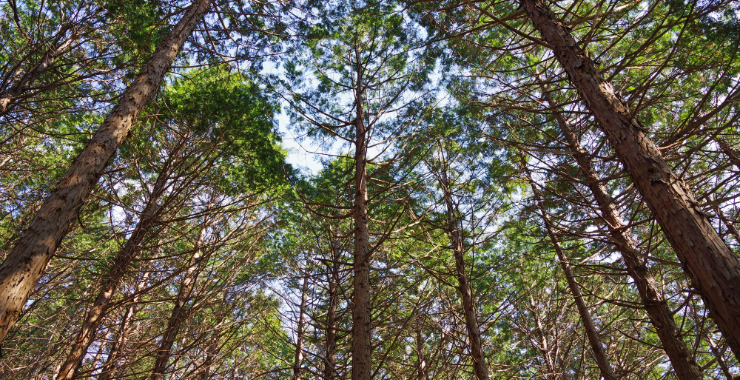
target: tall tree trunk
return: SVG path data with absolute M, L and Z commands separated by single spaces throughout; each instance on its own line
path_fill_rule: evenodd
M 715 137 L 715 140 L 718 144 L 722 150 L 729 158 L 733 165 L 740 171 L 740 153 L 723 139 L 719 137 Z M 717 214 L 720 219 L 725 225 L 730 233 L 731 233 L 738 243 L 740 243 L 740 234 L 734 224 L 732 220 L 725 215 L 719 204 L 715 206 L 715 210 Z
M 189 310 L 187 304 L 191 297 L 194 286 L 197 279 L 199 266 L 202 260 L 202 253 L 201 249 L 205 240 L 208 223 L 204 222 L 199 232 L 188 267 L 184 274 L 169 318 L 168 323 L 158 350 L 154 366 L 151 372 L 150 380 L 162 380 L 166 367 L 171 354 L 171 350 L 179 332 L 180 327 L 186 318 Z
M 723 139 L 719 137 L 715 137 L 715 140 L 718 144 L 722 150 L 728 157 L 734 166 L 735 165 L 740 171 L 740 153 Z
M 97 183 L 106 165 L 128 134 L 136 117 L 157 91 L 173 60 L 192 31 L 210 7 L 210 0 L 196 0 L 159 46 L 132 84 L 123 93 L 120 100 L 94 135 L 90 142 L 73 162 L 62 180 L 46 199 L 28 228 L 0 267 L 0 344 L 6 338 L 9 329 L 13 326 L 46 266 L 79 213 L 81 207 Z
M 353 283 L 352 336 L 352 380 L 370 380 L 372 374 L 371 315 L 370 266 L 370 244 L 369 239 L 366 159 L 367 149 L 367 133 L 364 122 L 363 99 L 363 78 L 361 58 L 357 47 L 355 53 L 357 76 L 355 93 L 356 109 L 355 173 L 354 218 L 354 261 L 353 265 L 354 279 Z
M 714 229 L 685 183 L 677 177 L 662 157 L 656 145 L 644 133 L 644 128 L 632 115 L 627 107 L 615 94 L 612 86 L 603 80 L 596 65 L 577 44 L 564 24 L 556 19 L 544 0 L 520 0 L 523 8 L 568 74 L 576 88 L 607 137 L 649 208 L 657 220 L 703 300 L 736 356 L 740 359 L 740 263 Z
M 639 252 L 605 186 L 594 169 L 590 158 L 577 137 L 559 110 L 549 92 L 543 88 L 545 99 L 553 110 L 555 117 L 586 180 L 587 185 L 595 198 L 612 240 L 621 253 L 629 274 L 633 278 L 643 305 L 662 343 L 663 347 L 671 362 L 677 377 L 682 380 L 702 379 L 701 369 L 695 361 L 690 351 L 680 336 L 680 331 L 674 321 L 669 308 L 651 272 L 640 258 Z
M 447 175 L 446 163 L 442 163 L 439 180 L 444 193 L 444 198 L 447 212 L 446 213 L 448 228 L 448 233 L 456 265 L 456 275 L 458 282 L 458 287 L 461 297 L 461 304 L 467 330 L 470 350 L 475 374 L 478 380 L 485 380 L 489 379 L 488 369 L 482 349 L 482 344 L 481 335 L 477 319 L 477 315 L 474 297 L 472 287 L 466 272 L 464 257 L 464 248 L 462 239 L 458 228 L 459 222 L 455 215 L 456 209 L 453 203 Z
M 308 283 L 308 274 L 304 275 L 301 290 L 301 303 L 299 309 L 299 317 L 296 332 L 296 345 L 294 358 L 293 373 L 292 380 L 300 380 L 300 371 L 303 359 L 303 341 L 305 318 L 305 310 L 307 301 Z
M 335 372 L 336 338 L 337 308 L 339 280 L 339 268 L 340 248 L 336 245 L 333 250 L 332 270 L 330 274 L 329 285 L 329 295 L 328 293 L 329 303 L 327 312 L 326 331 L 326 344 L 324 361 L 323 380 L 334 380 Z
M 594 323 L 576 280 L 569 262 L 561 247 L 559 239 L 554 230 L 547 212 L 542 203 L 542 199 L 539 191 L 530 177 L 531 187 L 544 224 L 566 278 L 570 290 L 573 296 L 591 347 L 594 355 L 603 377 L 607 380 L 616 380 L 617 378 L 610 364 L 601 341 L 596 330 Z
M 549 346 L 547 338 L 540 318 L 538 314 L 538 308 L 531 296 L 530 297 L 530 306 L 535 322 L 536 332 L 540 339 L 539 348 L 542 353 L 548 373 L 547 374 L 547 380 L 555 380 L 558 378 L 553 360 L 551 354 L 551 349 Z
M 107 308 L 130 264 L 140 250 L 140 246 L 150 228 L 154 223 L 157 217 L 159 208 L 159 201 L 165 190 L 167 181 L 170 176 L 172 163 L 184 143 L 183 139 L 166 162 L 154 185 L 153 189 L 137 224 L 126 244 L 119 252 L 114 261 L 92 306 L 82 322 L 82 326 L 69 353 L 56 378 L 58 380 L 67 380 L 75 378 L 90 345 L 94 341 L 96 332 L 106 312 Z
M 216 339 L 208 346 L 206 354 L 206 358 L 202 366 L 202 368 L 198 374 L 197 378 L 200 380 L 207 380 L 211 379 L 211 367 L 213 364 L 213 360 L 217 353 L 217 342 L 218 334 L 216 334 Z
M 55 47 L 51 47 L 44 55 L 39 63 L 34 66 L 24 74 L 20 76 L 14 84 L 6 90 L 0 92 L 0 117 L 9 111 L 13 102 L 25 92 L 40 76 L 51 68 L 55 60 L 60 56 L 76 41 L 81 37 L 83 31 L 73 27 L 69 37 Z M 66 34 L 69 28 L 63 28 L 60 33 Z
M 140 299 L 143 291 L 148 286 L 149 271 L 144 271 L 141 278 L 135 288 L 133 297 L 131 303 L 126 309 L 120 323 L 118 332 L 114 341 L 109 351 L 108 356 L 99 376 L 99 380 L 111 380 L 114 372 L 125 348 L 128 336 L 136 315 Z
M 416 330 L 416 348 L 418 363 L 417 361 L 418 380 L 429 380 L 428 370 L 427 365 L 424 354 L 424 341 L 422 335 L 422 326 L 420 325 Z

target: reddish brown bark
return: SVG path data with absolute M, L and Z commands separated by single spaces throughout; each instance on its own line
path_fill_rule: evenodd
M 520 0 L 523 8 L 536 29 L 540 32 L 601 127 L 649 208 L 654 215 L 703 300 L 736 356 L 740 359 L 740 263 L 719 236 L 697 203 L 690 189 L 671 169 L 662 157 L 656 145 L 644 133 L 644 128 L 632 115 L 627 107 L 615 94 L 612 86 L 601 78 L 599 70 L 583 49 L 579 47 L 564 24 L 556 19 L 554 15 L 543 0 Z
M 162 380 L 171 354 L 172 345 L 173 346 L 182 324 L 188 316 L 189 309 L 186 305 L 191 298 L 194 286 L 197 279 L 199 265 L 204 257 L 201 250 L 206 236 L 206 229 L 209 223 L 204 223 L 200 230 L 199 234 L 193 248 L 193 254 L 181 281 L 172 311 L 168 319 L 168 323 L 157 352 L 155 363 L 152 369 L 150 379 L 153 380 Z
M 617 378 L 610 364 L 592 318 L 576 280 L 568 259 L 562 249 L 559 239 L 554 230 L 546 210 L 543 206 L 540 193 L 533 181 L 531 187 L 544 224 L 566 278 L 570 290 L 574 298 L 578 311 L 595 358 L 603 376 L 607 380 L 616 380 Z
M 0 343 L 4 340 L 9 330 L 13 326 L 48 262 L 54 255 L 58 246 L 76 219 L 80 209 L 97 183 L 106 165 L 128 134 L 136 117 L 158 90 L 161 83 L 173 60 L 192 31 L 210 7 L 210 0 L 196 0 L 158 47 L 149 61 L 122 95 L 120 101 L 113 109 L 86 147 L 73 162 L 62 180 L 46 199 L 28 228 L 0 267 Z
M 355 152 L 355 186 L 353 218 L 354 222 L 354 261 L 353 265 L 354 279 L 353 283 L 352 336 L 352 380 L 370 380 L 372 375 L 371 314 L 370 261 L 371 250 L 370 246 L 368 220 L 367 173 L 366 169 L 367 153 L 366 128 L 364 122 L 363 97 L 364 99 L 362 60 L 357 50 L 355 55 L 357 75 L 355 94 L 356 110 L 355 127 L 356 131 Z
M 155 221 L 158 213 L 160 198 L 166 188 L 166 184 L 170 175 L 172 161 L 179 151 L 180 145 L 169 158 L 165 164 L 155 183 L 151 194 L 137 224 L 123 249 L 120 250 L 114 261 L 113 265 L 104 280 L 100 290 L 91 308 L 86 314 L 74 343 L 68 356 L 57 375 L 56 380 L 66 380 L 74 378 L 90 345 L 94 341 L 96 332 L 103 318 L 106 314 L 107 308 L 127 270 L 130 263 L 140 251 L 140 246 L 150 228 Z
M 460 293 L 462 310 L 464 315 L 474 372 L 478 380 L 485 380 L 489 379 L 489 374 L 482 348 L 482 342 L 480 330 L 478 323 L 476 307 L 472 287 L 465 269 L 464 250 L 463 242 L 458 228 L 459 222 L 455 216 L 456 209 L 453 203 L 446 170 L 444 167 L 440 170 L 439 177 L 439 181 L 444 193 L 444 198 L 446 207 L 447 229 L 456 265 L 456 275 L 458 282 L 458 289 Z
M 308 276 L 306 275 L 303 279 L 303 283 L 301 289 L 301 303 L 299 307 L 299 318 L 296 331 L 296 345 L 294 358 L 293 373 L 292 379 L 297 380 L 301 379 L 300 372 L 303 360 L 303 346 L 306 305 L 308 288 Z
M 415 340 L 416 342 L 417 364 L 418 380 L 429 380 L 428 370 L 427 365 L 425 358 L 424 351 L 424 341 L 422 335 L 422 328 L 420 325 L 416 330 L 416 336 Z
M 137 284 L 130 304 L 126 309 L 119 325 L 119 329 L 108 353 L 108 356 L 99 376 L 98 380 L 110 380 L 112 379 L 118 363 L 121 358 L 130 333 L 134 322 L 138 307 L 138 302 L 140 301 L 142 293 L 147 286 L 150 272 L 145 271 Z
M 336 336 L 337 310 L 339 279 L 339 261 L 341 252 L 339 246 L 333 248 L 333 255 L 332 266 L 329 281 L 329 290 L 328 295 L 329 303 L 327 313 L 326 327 L 325 331 L 326 337 L 326 341 L 323 376 L 323 380 L 332 380 L 335 375 Z
M 642 302 L 652 324 L 655 329 L 678 378 L 689 380 L 702 378 L 701 369 L 694 360 L 693 356 L 680 335 L 680 331 L 674 321 L 669 308 L 651 272 L 640 258 L 640 254 L 606 188 L 596 172 L 589 156 L 580 143 L 578 138 L 557 108 L 549 93 L 545 90 L 545 98 L 554 112 L 555 117 L 580 169 L 586 179 L 586 183 L 594 197 L 613 241 L 621 253 L 629 274 L 633 278 Z

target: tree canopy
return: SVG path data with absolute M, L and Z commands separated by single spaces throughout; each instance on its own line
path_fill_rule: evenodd
M 736 1 L 368 0 L 356 1 L 140 0 L 0 1 L 0 377 L 6 379 L 457 379 L 740 379 L 740 62 L 740 6 Z

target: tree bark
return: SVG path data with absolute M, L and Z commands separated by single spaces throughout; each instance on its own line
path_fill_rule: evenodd
M 335 373 L 336 339 L 337 308 L 339 280 L 339 269 L 340 247 L 332 247 L 333 253 L 332 270 L 330 274 L 329 285 L 329 303 L 327 312 L 326 333 L 326 343 L 323 376 L 323 380 L 333 380 Z
M 370 380 L 372 375 L 371 313 L 370 270 L 370 254 L 369 229 L 368 224 L 366 155 L 367 153 L 366 130 L 364 122 L 363 99 L 363 78 L 361 58 L 358 50 L 356 48 L 355 53 L 357 76 L 355 93 L 356 113 L 355 126 L 356 130 L 355 153 L 355 188 L 353 217 L 354 221 L 354 261 L 353 265 L 354 279 L 353 283 L 352 336 L 352 380 Z
M 715 140 L 718 144 L 722 150 L 728 157 L 734 166 L 740 171 L 740 153 L 723 139 L 719 137 L 715 137 Z M 717 215 L 723 223 L 724 223 L 728 230 L 733 236 L 738 243 L 740 243 L 740 234 L 734 224 L 732 220 L 725 215 L 719 204 L 714 207 Z
M 120 101 L 113 109 L 86 147 L 73 162 L 62 180 L 46 199 L 28 228 L 0 267 L 0 344 L 6 338 L 9 329 L 13 326 L 47 264 L 77 217 L 80 209 L 97 183 L 106 165 L 128 134 L 136 117 L 157 91 L 173 60 L 192 31 L 210 7 L 210 0 L 196 0 L 155 51 L 152 57 L 133 82 L 122 95 Z
M 443 190 L 446 209 L 446 215 L 448 227 L 448 233 L 456 265 L 456 275 L 458 282 L 458 287 L 461 297 L 461 305 L 465 320 L 474 372 L 478 380 L 489 380 L 487 364 L 483 353 L 481 335 L 477 319 L 477 314 L 475 302 L 471 284 L 468 278 L 465 267 L 463 242 L 459 232 L 458 221 L 454 214 L 456 210 L 453 204 L 446 168 L 443 166 L 440 171 L 440 184 Z
M 206 354 L 206 358 L 202 366 L 202 368 L 198 374 L 197 378 L 200 380 L 207 380 L 211 379 L 211 367 L 213 364 L 213 360 L 217 353 L 217 339 L 208 346 Z
M 299 309 L 299 318 L 296 331 L 296 346 L 294 358 L 293 373 L 292 380 L 300 380 L 300 374 L 303 358 L 303 341 L 305 318 L 305 311 L 307 299 L 308 283 L 308 275 L 304 275 L 301 291 L 301 303 Z
M 186 318 L 189 310 L 186 303 L 191 299 L 192 293 L 198 274 L 198 268 L 202 260 L 202 248 L 206 235 L 206 229 L 209 223 L 204 223 L 200 230 L 193 249 L 194 251 L 183 277 L 169 318 L 168 319 L 168 324 L 157 352 L 155 363 L 152 369 L 150 379 L 153 380 L 162 380 L 166 367 L 171 354 L 171 350 L 179 332 L 180 327 Z
M 124 350 L 130 330 L 133 324 L 137 311 L 142 292 L 148 286 L 149 271 L 145 271 L 136 286 L 131 303 L 126 309 L 120 323 L 119 331 L 109 351 L 108 356 L 99 376 L 99 380 L 111 380 L 113 377 L 113 373 L 116 369 L 118 361 L 121 357 Z
M 551 349 L 549 346 L 546 334 L 542 324 L 541 319 L 538 314 L 539 309 L 530 295 L 530 305 L 532 314 L 535 322 L 536 332 L 540 340 L 538 349 L 539 348 L 542 353 L 548 373 L 547 374 L 547 380 L 555 380 L 558 378 L 553 360 L 551 354 Z
M 586 184 L 595 198 L 612 240 L 621 253 L 629 274 L 634 281 L 644 307 L 670 361 L 678 378 L 682 380 L 689 380 L 702 379 L 702 372 L 685 343 L 680 336 L 680 331 L 674 321 L 671 312 L 652 274 L 645 263 L 640 259 L 640 254 L 606 188 L 596 172 L 590 158 L 577 137 L 557 107 L 549 92 L 543 88 L 545 100 L 553 110 L 557 122 L 586 180 Z
M 107 308 L 131 262 L 140 251 L 140 246 L 150 228 L 154 223 L 158 215 L 159 201 L 166 188 L 166 184 L 170 176 L 172 163 L 184 141 L 184 139 L 173 152 L 166 162 L 154 185 L 150 196 L 135 228 L 124 247 L 119 252 L 92 306 L 85 316 L 80 330 L 68 356 L 57 375 L 56 380 L 69 380 L 75 378 L 90 345 L 94 341 L 96 332 L 102 320 L 106 314 Z
M 427 365 L 424 354 L 424 343 L 422 335 L 422 327 L 421 325 L 416 328 L 416 347 L 417 355 L 418 363 L 417 361 L 418 379 L 421 380 L 429 380 L 428 370 Z
M 531 187 L 544 224 L 566 278 L 566 280 L 573 296 L 591 347 L 594 355 L 603 377 L 607 380 L 616 380 L 617 378 L 610 364 L 601 341 L 596 330 L 594 323 L 576 280 L 568 259 L 563 251 L 558 237 L 555 232 L 545 208 L 544 207 L 540 193 L 535 184 L 531 181 Z
M 632 115 L 627 107 L 615 94 L 612 86 L 601 78 L 597 66 L 577 44 L 564 24 L 556 19 L 544 0 L 520 0 L 524 10 L 550 47 L 607 137 L 649 208 L 654 215 L 703 300 L 736 356 L 740 359 L 740 263 L 711 225 L 710 221 L 701 210 L 688 186 L 677 177 L 662 157 L 656 145 L 644 133 L 644 128 Z

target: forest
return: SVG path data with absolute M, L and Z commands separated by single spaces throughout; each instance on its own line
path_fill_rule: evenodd
M 474 379 L 613 380 L 619 379 L 740 380 L 740 1 L 721 0 L 0 0 L 0 379 L 122 379 L 349 379 Z

